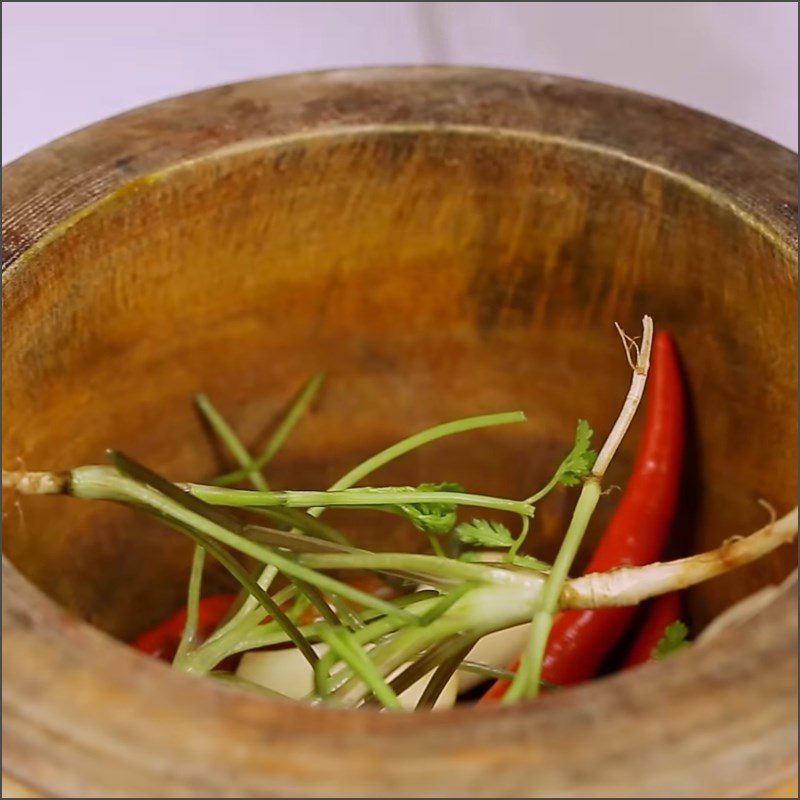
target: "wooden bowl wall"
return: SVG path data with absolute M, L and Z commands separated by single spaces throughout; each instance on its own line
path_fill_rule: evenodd
M 460 68 L 395 68 L 292 76 L 224 87 L 155 104 L 73 134 L 12 163 L 4 173 L 3 466 L 56 469 L 102 460 L 105 446 L 121 448 L 175 478 L 203 477 L 219 467 L 219 456 L 190 407 L 194 391 L 209 392 L 249 442 L 256 443 L 309 373 L 324 368 L 329 381 L 318 403 L 273 467 L 279 486 L 322 487 L 364 455 L 427 425 L 468 414 L 523 408 L 531 422 L 439 443 L 384 470 L 380 481 L 458 480 L 476 491 L 523 495 L 549 475 L 582 415 L 606 432 L 627 389 L 627 368 L 611 323 L 635 329 L 643 312 L 676 334 L 692 391 L 694 437 L 678 548 L 704 549 L 761 523 L 760 496 L 784 510 L 795 503 L 797 419 L 795 157 L 770 141 L 680 106 L 592 84 L 520 73 Z M 122 509 L 51 497 L 17 503 L 4 496 L 4 769 L 44 792 L 64 796 L 706 796 L 751 794 L 792 773 L 796 727 L 796 591 L 788 590 L 752 626 L 665 662 L 514 709 L 458 710 L 420 719 L 288 707 L 171 673 L 97 631 L 128 639 L 182 603 L 189 552 L 184 542 Z M 697 627 L 746 594 L 791 572 L 797 555 L 790 549 L 690 593 L 691 613 Z M 361 539 L 379 547 L 419 547 L 408 531 L 364 515 L 350 520 Z M 542 509 L 537 553 L 552 554 L 574 498 L 564 492 Z M 624 482 L 639 427 L 624 448 L 610 481 Z M 614 505 L 613 495 L 602 505 L 587 551 Z

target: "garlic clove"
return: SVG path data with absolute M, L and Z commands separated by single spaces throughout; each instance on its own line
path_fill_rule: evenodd
M 286 649 L 245 652 L 236 671 L 237 676 L 270 689 L 292 699 L 303 699 L 314 689 L 314 676 L 312 668 L 300 651 L 293 647 Z M 323 655 L 327 650 L 327 646 L 317 644 L 312 647 L 319 656 Z
M 243 655 L 237 670 L 237 676 L 279 693 L 289 698 L 299 700 L 304 698 L 314 689 L 314 677 L 312 668 L 302 654 L 295 648 L 248 652 Z M 404 709 L 414 710 L 428 682 L 433 674 L 432 670 L 409 687 L 398 696 Z M 434 706 L 435 710 L 450 708 L 456 703 L 459 680 L 455 675 L 448 681 Z M 327 650 L 327 646 L 316 644 L 313 648 L 318 655 L 323 655 Z M 397 669 L 391 677 L 395 677 L 406 668 L 407 664 Z

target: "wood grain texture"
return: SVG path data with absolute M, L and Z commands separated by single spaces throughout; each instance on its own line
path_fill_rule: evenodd
M 61 140 L 12 164 L 4 172 L 3 444 L 6 467 L 60 468 L 101 459 L 107 445 L 126 450 L 177 479 L 202 477 L 220 465 L 189 404 L 193 391 L 207 391 L 253 444 L 311 371 L 326 369 L 330 384 L 273 469 L 278 485 L 316 487 L 394 439 L 447 418 L 522 407 L 531 424 L 440 443 L 386 469 L 382 481 L 457 480 L 477 491 L 524 495 L 547 475 L 580 415 L 604 431 L 616 414 L 627 371 L 610 323 L 632 327 L 645 311 L 676 334 L 693 391 L 695 449 L 687 481 L 681 546 L 701 549 L 758 526 L 757 496 L 783 508 L 795 502 L 796 380 L 796 162 L 787 150 L 717 120 L 661 101 L 582 82 L 492 70 L 407 68 L 299 75 L 214 89 L 134 111 Z M 187 567 L 185 543 L 125 511 L 56 497 L 9 507 L 4 534 L 4 767 L 21 782 L 63 796 L 753 796 L 796 774 L 796 587 L 789 587 L 744 635 L 738 629 L 678 657 L 515 709 L 455 710 L 426 719 L 291 707 L 169 672 L 108 637 L 129 638 L 181 603 Z M 692 592 L 692 613 L 698 625 L 752 590 L 789 574 L 797 555 L 788 551 Z M 563 494 L 542 511 L 537 553 L 552 553 L 570 507 Z M 402 527 L 376 533 L 370 517 L 349 520 L 365 543 L 416 546 Z M 624 447 L 611 481 L 624 482 L 636 435 Z M 614 506 L 608 499 L 587 546 Z

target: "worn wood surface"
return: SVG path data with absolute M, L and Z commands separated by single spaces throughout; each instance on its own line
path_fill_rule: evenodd
M 782 508 L 795 501 L 796 381 L 796 164 L 792 153 L 744 131 L 669 103 L 580 82 L 501 71 L 420 68 L 351 71 L 295 76 L 224 87 L 150 106 L 67 137 L 12 164 L 4 173 L 3 450 L 6 467 L 59 468 L 101 459 L 107 445 L 127 450 L 177 479 L 207 475 L 219 462 L 189 406 L 193 391 L 208 391 L 250 442 L 256 442 L 310 371 L 326 369 L 329 386 L 273 470 L 277 486 L 321 486 L 361 457 L 418 428 L 459 415 L 522 407 L 531 424 L 441 443 L 384 471 L 384 481 L 458 480 L 476 491 L 522 495 L 549 473 L 580 415 L 604 431 L 617 411 L 628 372 L 610 324 L 616 319 L 631 328 L 645 311 L 677 335 L 693 392 L 693 438 L 680 547 L 704 548 L 760 524 L 759 496 Z M 792 777 L 796 769 L 796 588 L 789 589 L 745 634 L 738 630 L 671 660 L 515 709 L 455 710 L 425 720 L 290 707 L 171 673 L 108 638 L 132 636 L 181 602 L 188 560 L 184 543 L 122 510 L 56 498 L 14 505 L 4 497 L 4 766 L 16 780 L 57 796 L 750 796 Z M 694 591 L 690 605 L 697 626 L 741 596 L 790 572 L 797 558 L 789 551 Z M 551 553 L 570 508 L 565 494 L 542 510 L 537 551 Z M 611 480 L 624 481 L 636 437 L 627 443 Z M 416 544 L 400 529 L 382 530 L 397 546 Z M 352 522 L 365 541 L 376 535 L 363 516 Z M 605 501 L 593 537 L 613 506 Z

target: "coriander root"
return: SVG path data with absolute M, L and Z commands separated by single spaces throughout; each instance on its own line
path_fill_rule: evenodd
M 573 579 L 565 585 L 560 598 L 561 607 L 579 609 L 634 605 L 652 597 L 698 584 L 763 557 L 780 546 L 794 541 L 798 531 L 798 508 L 796 507 L 786 515 L 745 537 L 735 537 L 726 541 L 716 549 L 689 557 L 642 567 L 623 567 L 603 573 L 597 573 Z

